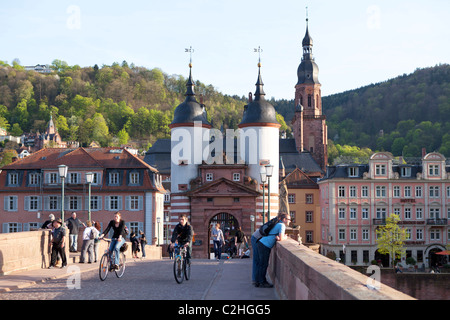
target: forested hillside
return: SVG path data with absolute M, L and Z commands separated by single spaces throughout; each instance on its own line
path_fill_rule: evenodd
M 12 66 L 0 60 L 0 126 L 8 129 L 11 134 L 18 136 L 25 132 L 43 132 L 51 114 L 63 139 L 67 141 L 78 141 L 84 146 L 95 140 L 103 146 L 126 144 L 132 141 L 140 148 L 144 150 L 158 138 L 168 137 L 170 132 L 168 125 L 172 122 L 174 109 L 183 101 L 186 90 L 186 78 L 178 75 L 168 75 L 159 69 L 148 69 L 124 62 L 120 64 L 116 63 L 110 66 L 82 68 L 78 66 L 69 66 L 64 61 L 54 60 L 51 66 L 54 72 L 50 74 L 42 74 L 32 71 L 26 71 L 18 62 L 13 62 Z M 243 98 L 223 94 L 216 91 L 212 85 L 205 85 L 197 80 L 195 89 L 198 100 L 201 94 L 208 111 L 208 117 L 216 128 L 236 128 L 242 117 L 243 107 L 246 102 Z
M 396 156 L 408 156 L 417 157 L 421 155 L 422 148 L 426 148 L 427 152 L 438 151 L 450 158 L 450 65 L 446 64 L 430 68 L 420 69 L 409 75 L 403 75 L 387 81 L 338 94 L 322 97 L 323 113 L 327 116 L 328 136 L 335 144 L 356 146 L 378 151 L 390 151 Z M 273 102 L 278 112 L 288 120 L 293 116 L 293 101 L 282 100 Z

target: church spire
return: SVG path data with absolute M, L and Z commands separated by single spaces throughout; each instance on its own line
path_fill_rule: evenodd
M 306 7 L 306 33 L 302 42 L 303 52 L 303 59 L 308 60 L 314 60 L 313 57 L 312 53 L 313 41 L 309 33 L 309 24 L 308 11 L 308 7 Z
M 192 53 L 194 50 L 191 46 L 189 49 L 185 49 L 185 52 L 190 52 L 189 74 L 189 76 L 188 80 L 186 84 L 187 90 L 185 95 L 188 96 L 195 96 L 194 86 L 195 86 L 194 82 L 192 78 Z

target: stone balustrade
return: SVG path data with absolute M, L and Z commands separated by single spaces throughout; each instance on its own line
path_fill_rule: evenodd
M 374 289 L 372 279 L 342 264 L 325 257 L 302 245 L 292 239 L 288 238 L 287 240 L 279 242 L 274 247 L 271 254 L 268 273 L 275 286 L 280 298 L 291 300 L 407 300 L 415 299 L 407 295 L 380 283 L 379 289 Z
M 16 272 L 43 268 L 47 268 L 50 263 L 51 246 L 49 246 L 50 234 L 50 230 L 39 230 L 35 231 L 12 233 L 0 233 L 0 275 L 4 275 Z M 146 245 L 146 253 L 147 259 L 161 259 L 161 248 L 154 245 Z M 104 241 L 99 241 L 99 256 L 103 254 L 107 247 L 108 243 Z M 69 249 L 68 251 L 69 238 L 67 234 L 66 243 L 66 254 L 69 264 L 79 261 L 77 257 L 75 262 L 69 259 Z M 131 257 L 131 243 L 128 241 L 128 248 L 126 253 L 127 257 Z M 78 249 L 80 250 L 82 246 L 82 241 L 78 241 Z

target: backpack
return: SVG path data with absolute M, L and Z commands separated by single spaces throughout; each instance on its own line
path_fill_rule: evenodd
M 97 230 L 93 230 L 95 229 L 92 227 L 91 228 L 90 237 L 89 235 L 90 240 L 95 240 L 97 237 Z
M 270 231 L 272 230 L 275 225 L 279 222 L 279 219 L 276 217 L 263 224 L 260 228 L 259 231 L 262 237 L 267 236 L 268 236 Z

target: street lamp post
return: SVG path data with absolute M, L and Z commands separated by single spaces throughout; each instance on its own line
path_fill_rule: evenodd
M 267 165 L 265 166 L 266 170 L 266 174 L 268 181 L 268 218 L 267 216 L 268 222 L 270 219 L 270 200 L 271 196 L 270 189 L 270 178 L 272 177 L 273 171 L 273 165 Z
M 93 176 L 95 175 L 91 172 L 87 172 L 89 173 L 86 173 L 86 181 L 88 184 L 88 220 L 91 221 L 91 185 L 93 181 Z
M 62 190 L 61 193 L 61 218 L 64 224 L 64 185 L 65 179 L 67 175 L 68 167 L 65 165 L 59 165 L 58 167 L 58 171 L 61 181 Z
M 265 222 L 265 185 L 267 177 L 266 171 L 265 167 L 262 167 L 260 171 L 260 175 L 261 181 L 263 188 L 263 203 L 262 220 L 263 225 Z
M 158 246 L 160 246 L 160 224 L 161 218 L 159 217 L 157 217 L 158 233 Z

